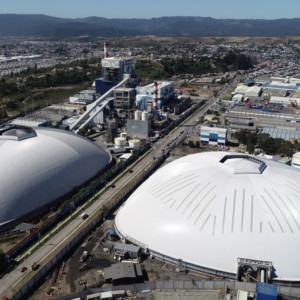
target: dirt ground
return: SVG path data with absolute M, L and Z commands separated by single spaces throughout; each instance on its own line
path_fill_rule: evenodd
M 113 220 L 107 220 L 102 226 L 89 235 L 83 243 L 78 248 L 74 250 L 72 254 L 48 275 L 35 292 L 28 298 L 29 300 L 54 299 L 72 293 L 79 292 L 84 289 L 112 286 L 104 283 L 103 269 L 116 262 L 112 258 L 109 253 L 104 253 L 115 243 L 105 238 L 107 230 L 113 226 Z M 151 281 L 160 280 L 192 279 L 197 280 L 208 279 L 209 277 L 203 274 L 194 272 L 178 272 L 175 266 L 159 260 L 148 258 L 140 262 L 146 276 L 145 280 Z M 84 264 L 79 261 L 84 250 L 88 251 L 90 255 L 86 262 L 90 267 L 89 269 L 80 271 L 80 267 Z

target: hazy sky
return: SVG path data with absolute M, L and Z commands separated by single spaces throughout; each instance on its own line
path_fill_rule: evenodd
M 167 16 L 198 16 L 218 18 L 265 19 L 290 18 L 295 18 L 300 17 L 300 0 L 208 0 L 118 0 L 17 0 L 0 0 L 0 13 L 35 14 L 44 14 L 57 17 L 74 18 L 79 18 L 91 16 L 96 16 L 108 18 L 148 18 Z

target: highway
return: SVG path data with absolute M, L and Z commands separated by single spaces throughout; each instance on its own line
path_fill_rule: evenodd
M 153 144 L 151 149 L 131 168 L 124 171 L 113 183 L 114 188 L 106 188 L 104 192 L 102 190 L 95 195 L 96 199 L 89 207 L 84 210 L 89 216 L 87 219 L 83 220 L 78 217 L 73 219 L 60 231 L 46 242 L 41 245 L 39 249 L 32 254 L 14 270 L 2 278 L 0 282 L 0 296 L 6 295 L 10 299 L 18 292 L 20 288 L 24 286 L 33 278 L 37 271 L 31 271 L 31 265 L 37 261 L 41 268 L 49 261 L 74 237 L 97 218 L 101 212 L 101 208 L 105 205 L 110 206 L 110 203 L 115 203 L 121 200 L 125 200 L 127 193 L 138 185 L 141 179 L 151 172 L 154 167 L 154 162 L 163 159 L 164 155 L 171 151 L 179 143 L 186 138 L 186 136 L 192 132 L 194 126 L 199 118 L 208 110 L 210 106 L 215 100 L 210 99 L 199 109 L 166 136 Z M 28 271 L 21 272 L 22 267 L 26 267 Z

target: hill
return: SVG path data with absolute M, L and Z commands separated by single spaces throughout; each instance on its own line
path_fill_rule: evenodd
M 99 17 L 91 17 L 79 19 L 73 19 L 59 18 L 41 15 L 0 14 L 0 36 L 29 36 L 64 37 L 70 37 L 84 35 L 109 37 L 145 35 L 168 36 L 180 37 L 197 36 L 203 37 L 208 36 L 226 37 L 231 36 L 286 36 L 288 35 L 293 36 L 300 35 L 300 18 L 268 20 L 260 19 L 216 19 L 208 17 L 166 17 L 147 19 L 110 19 Z

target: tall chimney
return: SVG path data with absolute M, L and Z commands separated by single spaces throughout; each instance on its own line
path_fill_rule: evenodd
M 106 42 L 104 42 L 104 58 L 108 58 L 109 55 L 108 54 L 107 47 L 108 49 L 108 43 Z
M 157 110 L 157 97 L 158 91 L 157 86 L 157 82 L 154 82 L 154 88 L 153 103 L 153 110 Z

